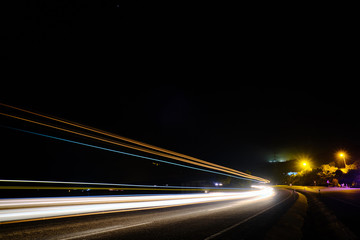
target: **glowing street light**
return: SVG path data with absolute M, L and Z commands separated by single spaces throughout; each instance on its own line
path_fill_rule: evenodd
M 345 168 L 347 167 L 345 157 L 346 159 L 347 153 L 344 151 L 340 151 L 336 154 L 341 158 L 342 158 L 344 162 Z
M 301 172 L 302 171 L 306 171 L 311 170 L 312 161 L 311 156 L 305 153 L 301 153 L 303 154 L 298 154 L 296 157 L 298 166 Z
M 307 161 L 301 161 L 301 163 L 300 163 L 302 168 L 307 171 L 307 170 L 311 170 L 310 163 Z
M 311 169 L 310 167 L 310 163 L 307 161 L 303 159 L 300 159 L 299 164 L 300 169 L 302 169 L 299 171 L 307 171 Z

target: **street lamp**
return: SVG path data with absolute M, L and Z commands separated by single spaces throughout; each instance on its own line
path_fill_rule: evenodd
M 304 159 L 304 161 L 303 159 L 300 163 L 301 168 L 306 171 L 309 170 L 311 170 L 310 164 L 309 161 L 308 161 Z
M 296 156 L 298 163 L 297 163 L 300 169 L 305 171 L 310 170 L 311 170 L 311 157 L 307 154 L 300 154 Z
M 344 162 L 345 168 L 347 167 L 345 157 L 346 159 L 346 153 L 342 151 L 340 151 L 339 153 L 338 151 L 338 156 L 342 158 Z

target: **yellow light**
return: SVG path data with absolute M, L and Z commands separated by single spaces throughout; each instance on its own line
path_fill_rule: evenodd
M 341 150 L 337 152 L 337 154 L 338 156 L 344 158 L 342 157 L 347 157 L 347 153 L 345 151 Z
M 309 154 L 303 153 L 301 154 L 299 154 L 295 155 L 295 156 L 298 161 L 298 165 L 301 170 L 302 172 L 302 170 L 306 170 L 306 171 L 311 169 L 311 166 L 312 160 Z
M 336 151 L 336 156 L 338 159 L 343 161 L 344 163 L 345 168 L 347 168 L 346 159 L 350 158 L 349 157 L 348 153 L 346 151 L 342 150 L 341 150 L 337 152 Z

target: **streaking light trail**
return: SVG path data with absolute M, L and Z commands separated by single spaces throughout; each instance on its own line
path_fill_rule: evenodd
M 114 145 L 120 146 L 144 152 L 164 157 L 178 161 L 183 162 L 201 167 L 210 169 L 226 173 L 232 175 L 224 175 L 227 176 L 231 176 L 235 175 L 247 180 L 252 179 L 267 183 L 269 182 L 268 180 L 245 173 L 229 168 L 179 153 L 147 144 L 104 131 L 83 125 L 76 123 L 53 117 L 48 116 L 8 105 L 0 103 L 0 107 L 1 106 L 19 111 L 39 117 L 45 118 L 49 120 L 79 128 L 85 130 L 90 131 L 92 134 L 85 133 L 66 128 L 51 124 L 41 122 L 22 117 L 17 116 L 0 112 L 1 115 L 12 118 L 24 121 L 69 133 L 92 139 L 97 140 Z M 121 142 L 101 136 L 97 136 L 93 135 L 94 133 L 121 140 L 127 142 L 132 144 Z
M 139 190 L 140 188 L 153 190 L 153 189 L 160 190 L 158 189 L 170 190 L 174 189 L 175 190 L 186 190 L 186 189 L 199 191 L 200 190 L 221 190 L 219 191 L 234 190 L 238 191 L 242 189 L 241 188 L 211 187 L 206 186 L 202 187 L 178 186 L 167 186 L 149 185 L 127 184 L 103 183 L 79 182 L 50 181 L 28 180 L 20 180 L 0 179 L 0 184 L 1 182 L 8 183 L 27 183 L 50 184 L 55 184 L 53 185 L 62 184 L 66 184 L 67 186 L 61 189 L 93 189 L 92 185 L 93 186 L 100 186 L 104 189 L 115 189 L 119 188 L 120 189 L 126 187 L 133 187 L 134 190 Z M 28 189 L 39 189 L 39 186 L 0 186 L 0 189 L 13 189 L 17 187 L 17 189 Z M 49 186 L 48 189 L 56 189 L 51 186 Z M 75 187 L 68 187 L 71 185 L 78 185 Z
M 210 202 L 232 200 L 244 200 L 243 204 L 249 204 L 264 199 L 269 198 L 275 194 L 272 188 L 268 187 L 260 190 L 226 193 L 222 192 L 205 194 L 173 194 L 159 195 L 108 197 L 103 196 L 91 197 L 73 197 L 51 198 L 12 199 L 4 199 L 0 200 L 0 223 L 9 223 L 47 219 L 54 218 L 78 216 L 113 212 L 130 211 L 169 207 Z
M 98 146 L 90 144 L 80 142 L 62 138 L 57 137 L 39 133 L 34 132 L 16 128 L 6 127 L 8 128 L 32 134 L 50 138 L 66 142 L 68 142 L 76 144 L 108 151 L 117 153 L 145 159 L 153 161 L 160 162 L 164 163 L 192 169 L 207 172 L 231 177 L 239 179 L 248 180 L 258 182 L 263 182 L 263 181 L 236 176 L 220 172 L 204 169 L 199 168 L 181 164 L 167 161 L 150 157 L 140 155 L 126 152 L 112 149 Z

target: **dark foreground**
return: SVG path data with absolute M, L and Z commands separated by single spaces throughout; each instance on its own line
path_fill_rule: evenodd
M 303 234 L 303 239 L 307 240 L 308 239 L 326 240 L 331 239 L 360 239 L 360 230 L 358 222 L 358 219 L 360 215 L 360 189 L 344 188 L 311 187 L 310 187 L 297 186 L 295 187 L 291 187 L 307 196 L 308 208 L 304 226 L 302 230 Z

